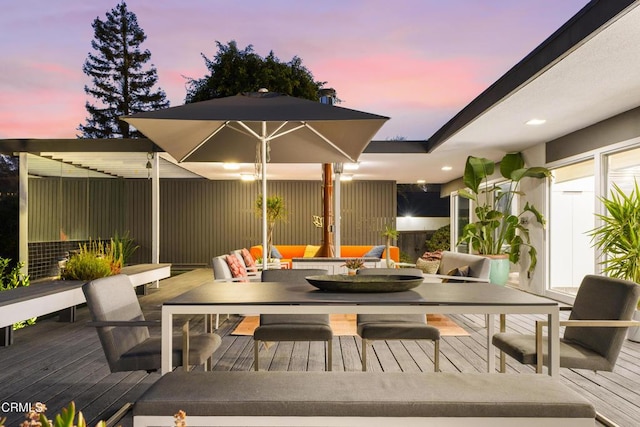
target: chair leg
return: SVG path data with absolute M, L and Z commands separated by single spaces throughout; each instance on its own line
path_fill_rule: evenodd
M 499 367 L 500 373 L 505 373 L 506 371 L 506 354 L 501 350 L 499 353 Z M 500 314 L 500 332 L 502 333 L 506 332 L 506 315 L 504 314 Z
M 366 339 L 362 339 L 362 370 L 363 372 L 367 371 L 367 348 L 368 342 Z
M 536 339 L 535 337 L 536 345 L 536 373 L 542 373 L 543 371 L 544 356 L 543 353 L 543 335 L 542 331 L 543 323 L 538 321 L 536 324 Z
M 258 340 L 254 340 L 254 370 L 257 371 L 259 370 L 259 346 L 260 342 Z
M 190 370 L 189 365 L 189 351 L 190 353 L 189 345 L 190 347 L 189 340 L 189 321 L 186 321 L 182 327 L 182 361 L 183 371 L 187 372 Z
M 326 370 L 328 371 L 332 371 L 332 356 L 333 352 L 332 347 L 332 339 L 331 339 L 327 341 L 327 349 L 326 366 Z
M 439 340 L 435 340 L 433 341 L 434 345 L 434 372 L 440 372 L 439 361 L 440 352 L 439 349 Z

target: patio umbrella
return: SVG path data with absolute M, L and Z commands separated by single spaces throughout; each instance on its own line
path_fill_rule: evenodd
M 144 112 L 121 117 L 180 162 L 224 162 L 255 163 L 261 166 L 263 200 L 267 200 L 267 163 L 320 163 L 355 162 L 366 146 L 388 118 L 382 116 L 275 93 L 261 92 L 247 93 L 148 112 Z M 263 230 L 262 237 L 264 254 L 267 246 L 266 203 L 262 203 Z M 262 256 L 265 267 L 267 256 Z

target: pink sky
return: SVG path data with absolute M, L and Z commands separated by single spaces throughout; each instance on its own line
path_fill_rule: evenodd
M 469 102 L 550 35 L 586 4 L 587 0 L 343 0 L 302 1 L 298 0 L 127 0 L 128 9 L 135 13 L 148 38 L 142 46 L 152 52 L 151 62 L 158 68 L 159 86 L 166 91 L 172 106 L 183 104 L 186 91 L 184 76 L 199 78 L 207 73 L 201 53 L 210 58 L 216 54 L 215 40 L 224 43 L 234 39 L 241 49 L 252 43 L 257 53 L 265 57 L 271 49 L 281 61 L 288 61 L 296 54 L 317 79 L 336 89 L 342 106 L 392 117 L 374 139 L 384 139 L 402 136 L 411 139 L 426 139 Z M 97 16 L 104 21 L 106 12 L 116 6 L 118 0 L 22 0 L 5 3 L 0 18 L 0 53 L 0 138 L 75 138 L 77 126 L 86 120 L 84 85 L 91 82 L 81 71 L 94 35 L 91 24 Z

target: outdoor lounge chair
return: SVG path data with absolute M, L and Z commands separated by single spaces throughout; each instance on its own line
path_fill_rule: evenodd
M 564 336 L 560 341 L 560 367 L 586 369 L 597 371 L 609 371 L 613 370 L 629 326 L 638 326 L 640 323 L 631 320 L 640 296 L 640 286 L 629 281 L 594 275 L 586 275 L 578 290 L 569 320 L 560 322 L 560 326 L 566 326 Z M 492 342 L 500 351 L 500 371 L 505 372 L 504 354 L 507 354 L 523 364 L 535 365 L 538 373 L 542 372 L 542 365 L 548 361 L 546 341 L 542 339 L 542 328 L 546 325 L 547 321 L 538 321 L 536 325 L 536 335 L 526 335 L 502 332 L 493 336 Z
M 128 276 L 122 274 L 89 281 L 82 288 L 93 321 L 88 324 L 96 327 L 111 372 L 144 370 L 148 372 L 159 370 L 161 366 L 161 337 L 150 336 L 148 326 L 160 326 L 160 321 L 145 320 L 134 289 Z M 188 336 L 189 321 L 183 325 L 183 334 L 174 335 L 173 346 L 173 356 L 174 366 L 182 365 L 186 371 L 191 366 L 203 365 L 221 343 L 220 336 L 210 333 Z
M 434 371 L 439 372 L 439 348 L 440 332 L 436 327 L 428 325 L 424 314 L 357 314 L 357 333 L 362 339 L 362 371 L 366 371 L 367 357 L 367 345 L 374 340 L 432 340 L 434 345 Z M 367 268 L 356 271 L 360 275 L 409 275 L 422 276 L 422 270 L 415 268 L 403 268 L 399 269 L 387 268 Z
M 489 282 L 491 264 L 490 259 L 484 256 L 457 252 L 443 251 L 439 267 L 436 276 L 449 281 L 478 281 Z M 456 275 L 456 270 L 465 268 L 468 267 L 468 275 L 465 277 Z M 430 278 L 429 273 L 424 276 Z
M 332 348 L 333 332 L 330 325 L 328 314 L 261 314 L 260 319 L 260 325 L 254 332 L 254 370 L 259 371 L 259 350 L 260 342 L 281 341 L 323 341 L 327 344 L 325 362 L 326 370 L 332 371 Z M 284 269 L 280 270 L 266 270 L 262 272 L 262 282 L 276 282 L 307 283 L 304 277 L 327 274 L 327 270 L 321 269 Z

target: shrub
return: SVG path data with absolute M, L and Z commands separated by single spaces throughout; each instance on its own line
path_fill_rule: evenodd
M 61 275 L 63 279 L 74 280 L 91 280 L 116 274 L 120 272 L 122 265 L 122 248 L 116 251 L 116 245 L 112 241 L 107 244 L 96 241 L 91 241 L 87 244 L 82 244 L 77 252 L 70 257 Z
M 450 249 L 450 226 L 446 225 L 436 230 L 429 240 L 425 241 L 425 245 L 428 252 L 445 251 Z
M 111 245 L 114 249 L 114 259 L 120 259 L 124 266 L 133 254 L 140 246 L 134 244 L 134 239 L 130 237 L 128 230 L 121 236 L 116 232 L 111 240 Z
M 21 270 L 25 263 L 19 262 L 10 268 L 11 259 L 7 258 L 0 258 L 0 291 L 12 289 L 20 287 L 29 286 L 30 282 L 29 276 L 22 273 Z M 21 329 L 26 326 L 35 324 L 36 317 L 13 324 L 13 330 Z

